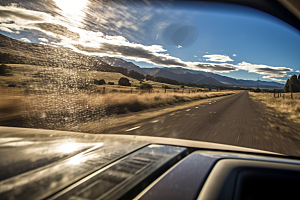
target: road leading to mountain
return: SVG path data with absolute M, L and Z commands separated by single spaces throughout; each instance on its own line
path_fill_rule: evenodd
M 281 153 L 289 155 L 295 155 L 300 156 L 300 126 L 286 119 L 280 117 L 274 110 L 267 108 L 261 103 L 250 98 L 248 92 L 242 92 L 211 103 L 201 104 L 189 108 L 158 116 L 150 121 L 138 123 L 132 126 L 120 129 L 114 132 L 120 134 L 141 135 L 167 137 L 203 141 L 234 145 L 259 149 Z

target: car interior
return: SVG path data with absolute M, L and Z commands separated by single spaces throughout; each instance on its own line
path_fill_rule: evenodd
M 195 199 L 204 200 L 216 200 L 229 199 L 240 200 L 245 199 L 249 200 L 260 199 L 300 199 L 300 159 L 296 157 L 283 155 L 275 153 L 260 153 L 197 147 L 175 144 L 166 144 L 162 142 L 154 142 L 145 136 L 144 143 L 140 143 L 133 148 L 129 149 L 124 148 L 118 149 L 111 147 L 101 151 L 97 148 L 67 158 L 61 161 L 50 164 L 38 169 L 29 171 L 9 179 L 1 180 L 0 185 L 1 191 L 0 199 L 64 199 L 77 200 L 100 199 L 132 199 L 151 200 L 178 199 L 191 200 Z M 300 31 L 300 0 L 281 0 L 277 1 L 259 0 L 212 0 L 209 2 L 216 2 L 236 4 L 257 9 L 272 15 L 289 24 Z M 78 160 L 83 162 L 77 166 Z

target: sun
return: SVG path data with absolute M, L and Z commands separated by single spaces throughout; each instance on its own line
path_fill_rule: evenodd
M 74 15 L 78 15 L 84 7 L 86 7 L 88 0 L 54 0 L 56 4 L 61 10 L 67 14 Z

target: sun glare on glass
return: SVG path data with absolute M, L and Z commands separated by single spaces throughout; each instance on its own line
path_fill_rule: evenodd
M 58 151 L 65 153 L 70 153 L 75 151 L 79 149 L 80 147 L 77 143 L 73 143 L 69 142 L 71 143 L 65 143 L 61 144 L 58 148 Z
M 79 13 L 85 7 L 88 2 L 88 0 L 54 0 L 58 7 L 64 12 L 71 15 L 75 15 Z

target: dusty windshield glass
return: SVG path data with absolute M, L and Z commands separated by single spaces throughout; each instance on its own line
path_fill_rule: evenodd
M 101 134 L 121 134 L 166 137 L 218 143 L 254 148 L 290 155 L 300 155 L 300 56 L 300 35 L 298 30 L 273 16 L 251 8 L 230 4 L 199 2 L 98 1 L 84 0 L 49 0 L 45 1 L 0 1 L 0 125 L 5 126 L 59 130 Z

